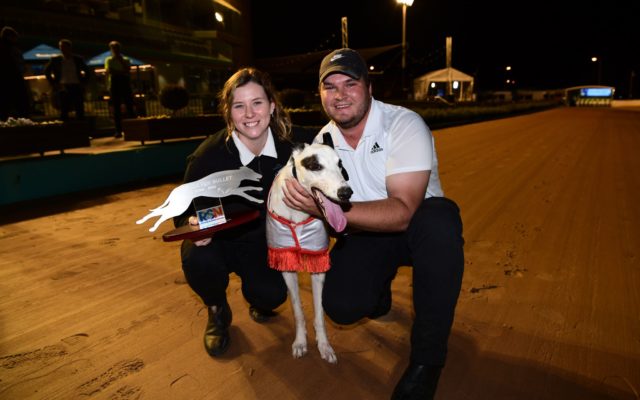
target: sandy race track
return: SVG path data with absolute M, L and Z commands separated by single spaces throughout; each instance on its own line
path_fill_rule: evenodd
M 449 350 L 436 399 L 478 399 L 640 399 L 640 109 L 588 109 L 560 108 L 549 111 L 435 131 L 444 192 L 461 206 L 464 225 L 466 267 Z M 26 209 L 0 226 L 0 399 L 168 399 L 387 400 L 406 364 L 411 316 L 411 270 L 403 267 L 393 286 L 393 310 L 381 319 L 347 327 L 328 324 L 328 332 L 339 360 L 335 367 L 322 361 L 313 345 L 305 359 L 294 360 L 289 353 L 294 329 L 289 302 L 279 309 L 280 315 L 263 326 L 250 321 L 237 278 L 232 279 L 228 294 L 234 314 L 231 349 L 222 359 L 209 359 L 201 344 L 207 313 L 182 279 L 177 243 L 162 243 L 161 233 L 171 228 L 167 222 L 154 235 L 134 222 L 160 203 L 178 182 L 92 198 L 67 199 L 64 205 L 41 205 L 57 212 L 42 216 Z M 309 281 L 302 279 L 303 301 L 309 322 L 312 314 Z

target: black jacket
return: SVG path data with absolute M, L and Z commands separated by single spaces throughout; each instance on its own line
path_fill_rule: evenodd
M 59 55 L 52 58 L 46 66 L 44 70 L 44 74 L 49 83 L 55 86 L 59 86 L 62 75 L 62 66 L 63 56 Z M 80 83 L 83 84 L 87 82 L 91 76 L 92 70 L 87 66 L 82 57 L 73 54 L 73 59 L 75 63 L 77 76 Z

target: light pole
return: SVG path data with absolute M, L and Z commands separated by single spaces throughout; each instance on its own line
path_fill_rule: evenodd
M 407 6 L 411 6 L 415 0 L 396 0 L 398 4 L 402 4 L 402 87 L 403 95 L 406 94 L 407 89 L 405 84 L 406 76 L 406 54 L 407 50 L 406 39 L 406 16 Z
M 602 70 L 601 61 L 598 57 L 594 56 L 590 58 L 592 62 L 596 63 L 597 73 L 597 84 L 600 85 L 601 83 L 601 74 Z

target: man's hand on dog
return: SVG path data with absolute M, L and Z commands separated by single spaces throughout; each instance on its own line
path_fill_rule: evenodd
M 322 218 L 323 216 L 311 194 L 307 192 L 305 188 L 295 179 L 286 179 L 286 183 L 283 188 L 284 194 L 284 202 L 288 207 L 305 212 L 316 217 Z
M 199 247 L 208 245 L 212 240 L 212 238 L 206 238 L 201 240 L 193 242 L 194 245 L 199 246 Z M 192 225 L 199 225 L 198 220 L 196 216 L 190 216 L 189 219 L 189 224 Z

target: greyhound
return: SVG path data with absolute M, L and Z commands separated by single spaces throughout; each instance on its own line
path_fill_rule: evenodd
M 140 225 L 153 217 L 159 216 L 160 217 L 148 231 L 154 232 L 162 222 L 181 214 L 188 208 L 194 198 L 201 196 L 210 197 L 225 197 L 231 195 L 236 195 L 241 196 L 257 203 L 262 203 L 263 200 L 250 196 L 247 192 L 255 190 L 260 192 L 262 187 L 250 186 L 239 186 L 243 180 L 258 181 L 263 176 L 244 166 L 236 170 L 219 171 L 211 174 L 196 181 L 183 184 L 173 189 L 163 204 L 156 208 L 150 210 L 150 213 L 135 222 Z
M 288 289 L 293 310 L 296 331 L 292 349 L 293 358 L 300 358 L 307 353 L 306 326 L 300 300 L 297 271 L 311 272 L 314 313 L 314 326 L 317 344 L 321 358 L 332 364 L 337 363 L 337 357 L 328 340 L 324 320 L 324 313 L 322 305 L 322 293 L 326 271 L 329 269 L 329 237 L 324 220 L 315 218 L 303 212 L 285 206 L 283 189 L 286 179 L 297 179 L 300 184 L 311 193 L 329 225 L 337 232 L 341 232 L 346 226 L 346 218 L 339 204 L 348 202 L 353 192 L 347 183 L 348 177 L 332 144 L 328 145 L 316 143 L 311 145 L 306 144 L 294 148 L 289 162 L 280 170 L 271 187 L 267 204 L 267 243 L 269 247 L 269 266 L 282 272 Z

